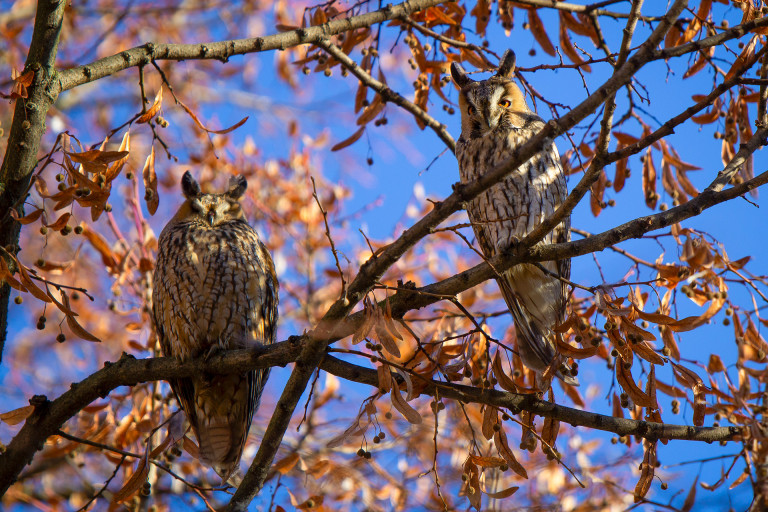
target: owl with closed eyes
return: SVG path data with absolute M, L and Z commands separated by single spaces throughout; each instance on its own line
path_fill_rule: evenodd
M 510 158 L 516 148 L 528 141 L 544 127 L 545 123 L 528 108 L 522 92 L 512 79 L 515 67 L 515 54 L 508 50 L 502 57 L 497 73 L 489 79 L 478 81 L 472 80 L 458 63 L 451 63 L 451 73 L 454 81 L 460 89 L 459 102 L 462 130 L 456 146 L 461 183 L 473 182 Z M 558 151 L 553 141 L 548 141 L 540 152 L 467 204 L 467 212 L 478 242 L 486 258 L 492 258 L 526 235 L 557 209 L 566 198 L 567 189 Z M 547 272 L 532 264 L 518 264 L 496 278 L 503 297 L 512 315 L 516 330 L 518 352 L 524 365 L 536 373 L 536 386 L 542 390 L 548 388 L 551 380 L 542 377 L 551 365 L 557 377 L 568 384 L 577 385 L 576 372 L 561 361 L 556 349 L 554 328 L 565 320 L 568 299 L 566 283 L 570 276 L 570 259 L 540 263 Z M 570 241 L 570 218 L 566 219 L 544 237 L 540 244 L 562 243 Z
M 247 348 L 274 343 L 278 314 L 278 284 L 272 258 L 255 231 L 246 221 L 240 202 L 248 184 L 243 176 L 232 177 L 227 190 L 222 193 L 203 193 L 198 183 L 187 170 L 181 181 L 185 201 L 160 234 L 153 283 L 153 318 L 163 355 L 176 357 L 183 362 L 223 350 Z M 259 369 L 241 374 L 211 375 L 202 374 L 190 378 L 172 379 L 170 383 L 198 441 L 200 460 L 218 473 L 223 480 L 238 483 L 238 467 L 254 413 L 257 409 L 270 369 Z

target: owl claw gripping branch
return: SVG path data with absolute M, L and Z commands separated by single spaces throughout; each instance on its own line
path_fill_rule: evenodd
M 231 177 L 228 190 L 221 194 L 202 194 L 199 184 L 187 170 L 182 179 L 182 189 L 186 200 L 161 233 L 154 277 L 153 304 L 154 322 L 164 355 L 176 357 L 182 361 L 210 355 L 220 350 L 245 348 L 274 343 L 278 311 L 278 283 L 270 254 L 246 221 L 239 202 L 247 187 L 245 177 Z M 236 482 L 237 470 L 254 413 L 258 407 L 270 369 L 260 369 L 243 374 L 207 375 L 169 381 L 198 441 L 200 460 L 214 469 L 224 481 Z
M 521 91 L 511 78 L 515 68 L 515 54 L 508 50 L 502 57 L 497 73 L 487 80 L 473 81 L 458 63 L 451 64 L 451 76 L 460 88 L 459 105 L 462 117 L 462 133 L 455 146 L 462 183 L 475 181 L 488 171 L 508 160 L 516 148 L 525 143 L 545 126 L 544 122 L 529 109 Z M 505 250 L 510 242 L 521 239 L 557 209 L 567 196 L 567 189 L 558 151 L 554 143 L 550 140 L 540 152 L 489 189 L 480 194 L 468 204 L 467 211 L 479 244 L 485 256 L 490 258 Z M 516 265 L 497 278 L 502 294 L 512 314 L 516 328 L 518 351 L 524 365 L 536 373 L 536 385 L 541 391 L 548 388 L 553 374 L 568 384 L 578 385 L 575 372 L 559 361 L 553 328 L 565 320 L 568 297 L 565 281 L 570 277 L 570 259 L 540 263 L 550 274 L 531 264 Z M 542 244 L 570 242 L 570 218 L 566 219 L 543 238 Z

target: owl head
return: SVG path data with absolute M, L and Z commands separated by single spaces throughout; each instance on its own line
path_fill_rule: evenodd
M 451 66 L 451 74 L 454 81 L 460 89 L 459 106 L 462 118 L 462 137 L 471 138 L 481 137 L 500 127 L 507 130 L 511 128 L 524 126 L 531 113 L 520 89 L 512 80 L 515 67 L 515 53 L 508 49 L 502 56 L 497 73 L 491 78 L 480 81 L 475 81 L 470 78 L 460 64 L 453 62 Z
M 176 220 L 195 221 L 211 227 L 215 227 L 228 221 L 244 219 L 244 215 L 239 201 L 245 192 L 247 185 L 246 178 L 240 175 L 230 177 L 228 189 L 223 193 L 202 193 L 199 183 L 194 178 L 189 171 L 185 171 L 181 181 L 181 187 L 186 200 L 176 215 Z

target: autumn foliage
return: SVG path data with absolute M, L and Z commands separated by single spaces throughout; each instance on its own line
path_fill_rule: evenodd
M 229 4 L 100 0 L 84 3 L 16 1 L 0 18 L 0 243 L 0 327 L 8 333 L 0 343 L 0 482 L 3 509 L 14 510 L 282 510 L 508 510 L 526 506 L 568 510 L 624 510 L 635 505 L 677 510 L 704 510 L 706 500 L 760 510 L 768 506 L 766 389 L 768 284 L 763 254 L 749 254 L 764 241 L 765 214 L 757 206 L 757 189 L 768 181 L 759 152 L 768 134 L 768 9 L 748 1 L 555 3 L 533 0 L 465 1 L 413 0 L 404 4 L 268 2 L 258 0 Z M 161 359 L 150 313 L 157 235 L 180 201 L 179 178 L 189 168 L 205 189 L 220 189 L 230 175 L 241 174 L 250 182 L 243 208 L 274 257 L 281 288 L 279 342 L 263 352 L 240 351 L 190 363 Z M 492 71 L 508 46 L 518 52 L 517 80 L 547 127 L 503 167 L 490 170 L 485 182 L 459 186 L 453 139 L 459 132 L 456 91 L 448 69 L 453 61 L 479 73 Z M 197 460 L 197 445 L 165 379 L 203 371 L 217 373 L 275 366 L 243 458 L 244 484 L 233 490 Z M 542 394 L 517 354 L 514 327 L 493 278 L 513 265 L 570 257 L 574 262 L 568 320 L 556 327 L 558 350 L 579 372 L 580 388 L 556 382 Z M 537 230 L 491 262 L 482 258 L 463 209 L 466 202 L 537 152 L 547 138 L 556 138 L 571 193 L 563 208 Z M 553 247 L 537 243 L 563 216 L 572 214 L 573 242 Z M 725 229 L 715 216 L 752 227 L 756 239 L 722 243 L 713 232 Z

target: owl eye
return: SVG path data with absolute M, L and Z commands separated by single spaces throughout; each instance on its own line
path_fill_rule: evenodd
M 511 102 L 508 100 L 502 100 L 498 103 L 500 107 L 507 108 L 511 105 Z
M 469 115 L 473 115 L 476 111 L 476 109 L 474 106 L 470 105 L 468 105 L 467 108 L 467 112 Z

